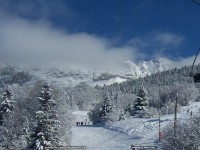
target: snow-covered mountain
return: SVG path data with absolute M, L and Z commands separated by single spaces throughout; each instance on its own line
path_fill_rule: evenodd
M 171 69 L 172 63 L 174 63 L 170 60 L 165 58 L 159 58 L 157 59 L 156 59 L 148 61 L 141 61 L 137 63 L 135 63 L 129 60 L 124 63 L 124 68 L 122 71 L 113 73 L 112 72 L 102 73 L 103 72 L 97 73 L 98 72 L 93 73 L 93 84 L 103 85 L 104 84 L 109 85 L 117 82 L 118 83 L 124 82 L 124 81 L 132 79 L 136 79 L 140 77 L 145 77 L 146 75 L 150 75 L 154 73 L 164 71 L 170 69 Z
M 137 64 L 133 62 L 129 61 L 126 62 L 127 66 L 127 71 L 126 69 L 124 75 L 133 78 L 145 77 L 146 75 L 150 75 L 154 73 L 159 72 L 170 69 L 171 67 L 172 61 L 168 59 L 164 58 L 160 57 L 162 58 L 153 59 L 155 60 L 145 61 L 141 61 L 138 63 Z
M 100 85 L 100 86 L 113 84 L 114 83 L 119 83 L 132 79 L 136 79 L 140 77 L 144 77 L 153 73 L 170 69 L 171 63 L 171 61 L 167 59 L 163 58 L 160 58 L 148 61 L 143 61 L 136 63 L 135 63 L 131 61 L 127 61 L 124 63 L 124 67 L 120 72 L 116 72 L 108 71 L 110 72 L 96 71 L 78 70 L 73 69 L 53 68 L 44 68 L 34 68 L 16 67 L 15 65 L 15 72 L 20 72 L 24 71 L 29 73 L 32 77 L 33 80 L 43 79 L 53 83 L 65 86 L 72 86 L 76 85 L 81 82 L 85 82 L 91 86 Z M 2 69 L 3 68 L 7 67 L 5 65 L 1 65 L 0 69 L 0 73 Z

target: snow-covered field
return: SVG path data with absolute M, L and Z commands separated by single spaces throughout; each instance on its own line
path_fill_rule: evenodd
M 122 121 L 117 121 L 112 123 L 105 126 L 94 126 L 90 125 L 84 126 L 76 126 L 74 121 L 74 125 L 72 129 L 72 141 L 71 145 L 76 146 L 86 146 L 86 150 L 126 150 L 131 148 L 131 144 L 138 146 L 156 146 L 158 139 L 158 118 L 149 118 L 149 119 L 129 117 Z M 177 117 L 178 121 L 186 121 L 195 115 L 200 114 L 200 102 L 195 102 L 187 106 L 181 107 Z M 161 117 L 161 130 L 168 125 L 173 125 L 174 115 L 166 115 Z M 76 121 L 81 121 L 88 120 L 87 111 L 78 111 L 73 114 L 78 117 Z M 192 110 L 192 116 L 191 115 Z

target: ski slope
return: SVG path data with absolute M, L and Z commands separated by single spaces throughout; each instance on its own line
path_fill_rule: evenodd
M 90 125 L 82 126 L 76 126 L 75 121 L 72 130 L 72 141 L 71 146 L 86 146 L 86 150 L 125 150 L 130 149 L 131 145 L 132 144 L 136 146 L 156 146 L 158 143 L 158 118 L 148 118 L 150 119 L 129 117 L 126 120 L 113 122 L 104 126 L 94 126 Z M 192 117 L 200 114 L 200 102 L 195 102 L 187 106 L 181 107 L 179 112 L 177 116 L 177 121 L 186 121 Z M 174 115 L 166 115 L 161 117 L 161 131 L 168 125 L 173 125 L 174 119 Z M 76 121 L 81 121 L 88 120 L 87 111 L 77 111 L 73 113 L 76 117 Z M 192 116 L 190 115 L 192 110 Z M 189 114 L 188 112 L 189 109 Z
M 134 145 L 149 146 L 153 146 L 155 145 L 154 140 L 156 140 L 152 137 L 154 137 L 156 133 L 152 135 L 151 133 L 152 138 L 150 136 L 150 135 L 145 138 L 141 135 L 139 135 L 141 131 L 145 134 L 151 126 L 155 126 L 157 125 L 157 121 L 155 119 L 154 123 L 150 122 L 149 124 L 145 124 L 142 119 L 137 119 L 141 121 L 138 121 L 134 126 L 129 122 L 124 121 L 115 122 L 116 124 L 109 125 L 105 126 L 94 126 L 90 125 L 78 126 L 74 125 L 72 128 L 72 141 L 71 145 L 74 146 L 86 146 L 86 150 L 125 150 L 130 149 L 132 143 Z M 83 121 L 87 119 L 87 113 L 83 111 L 78 111 L 73 113 L 76 117 L 76 121 Z M 132 127 L 136 129 L 134 131 L 130 131 L 129 130 L 130 134 L 127 134 L 124 129 L 119 127 L 120 125 L 124 126 L 123 123 L 127 123 Z M 145 140 L 151 138 L 152 140 Z M 143 124 L 143 126 L 140 125 Z M 156 132 L 155 129 L 154 132 Z M 143 129 L 145 128 L 146 130 Z
M 86 146 L 87 150 L 113 150 L 111 149 L 120 150 L 125 150 L 130 149 L 130 146 L 132 142 L 132 139 L 128 136 L 122 133 L 115 131 L 110 130 L 103 127 L 92 127 L 86 126 L 88 127 L 74 127 L 72 130 L 73 134 L 72 141 L 72 145 L 75 146 Z
M 86 146 L 86 149 L 89 150 L 113 150 L 111 149 L 120 150 L 125 150 L 130 149 L 130 145 L 131 145 L 133 140 L 129 135 L 125 135 L 127 134 L 121 132 L 108 129 L 102 126 L 92 126 L 94 125 L 79 126 L 77 127 L 74 122 L 74 126 L 72 128 L 72 141 L 71 145 L 74 146 Z M 75 116 L 76 114 L 76 120 L 74 121 L 83 121 L 87 119 L 87 113 L 83 111 L 78 111 L 73 113 Z

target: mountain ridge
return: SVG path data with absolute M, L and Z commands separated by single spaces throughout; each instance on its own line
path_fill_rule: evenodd
M 90 85 L 93 86 L 100 85 L 98 86 L 108 85 L 116 83 L 120 83 L 125 81 L 147 76 L 157 72 L 165 71 L 166 70 L 171 69 L 171 61 L 168 59 L 160 57 L 160 58 L 155 59 L 148 61 L 141 61 L 137 63 L 135 63 L 129 60 L 124 63 L 125 66 L 123 71 L 117 72 L 108 71 L 106 72 L 100 71 L 94 71 L 73 69 L 55 68 L 32 68 L 14 65 L 13 67 L 15 71 L 13 72 L 27 72 L 32 76 L 34 80 L 46 80 L 49 82 L 57 83 L 64 86 L 74 86 L 82 82 L 85 82 Z M 8 74 L 11 70 L 8 65 L 0 64 L 0 69 L 1 73 L 3 69 L 6 70 L 5 68 L 7 67 L 7 72 Z

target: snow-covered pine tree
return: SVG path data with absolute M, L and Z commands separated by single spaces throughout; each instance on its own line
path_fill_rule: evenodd
M 93 124 L 101 123 L 101 119 L 102 115 L 101 113 L 102 113 L 101 109 L 102 111 L 102 103 L 97 103 L 93 109 L 88 113 L 89 119 L 89 120 L 93 122 Z
M 107 116 L 112 112 L 114 111 L 114 106 L 112 105 L 109 97 L 108 94 L 105 94 L 103 103 L 101 111 L 101 116 Z
M 114 106 L 115 105 L 111 104 L 110 98 L 107 93 L 106 93 L 104 97 L 103 105 L 102 106 L 100 110 L 100 115 L 102 119 L 102 122 L 104 122 L 108 120 L 112 121 L 113 120 L 114 120 L 113 116 L 114 112 Z
M 146 94 L 144 90 L 141 88 L 140 88 L 138 92 L 138 96 L 137 94 L 138 97 L 135 102 L 134 108 L 134 112 L 135 116 L 140 118 L 147 117 L 147 113 L 146 111 L 148 106 L 148 102 L 146 98 Z
M 58 134 L 59 136 L 58 130 L 60 126 L 60 122 L 57 120 L 57 116 L 58 116 L 55 110 L 56 101 L 52 99 L 52 97 L 51 93 L 52 89 L 50 89 L 48 84 L 45 84 L 43 87 L 39 97 L 38 96 L 38 100 L 40 105 L 39 111 L 36 112 L 37 123 L 35 129 L 34 133 L 31 135 L 32 141 L 31 145 L 29 146 L 35 150 L 45 150 L 45 147 L 54 146 L 59 146 L 61 139 L 60 141 Z
M 6 88 L 5 92 L 3 94 L 3 100 L 1 104 L 2 105 L 0 109 L 0 149 L 13 149 L 14 147 L 14 141 L 16 137 L 15 132 L 16 134 L 16 131 L 14 127 L 14 111 L 13 113 L 14 107 L 14 103 L 15 103 L 14 99 L 14 95 L 11 90 L 12 89 Z
M 14 96 L 11 90 L 12 89 L 6 88 L 5 92 L 3 94 L 3 102 L 1 103 L 2 105 L 0 111 L 1 117 L 2 117 L 9 114 L 13 112 L 15 100 L 14 102 Z

